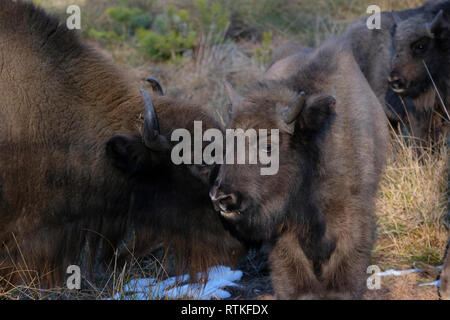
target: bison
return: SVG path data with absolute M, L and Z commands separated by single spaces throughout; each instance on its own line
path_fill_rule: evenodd
M 217 170 L 214 166 L 192 165 L 175 166 L 170 160 L 171 132 L 178 127 L 192 130 L 194 120 L 202 121 L 204 128 L 221 128 L 202 107 L 155 95 L 152 100 L 145 92 L 141 95 L 136 84 L 95 50 L 81 42 L 75 31 L 68 30 L 58 19 L 48 15 L 42 10 L 22 1 L 2 0 L 0 4 L 0 146 L 0 270 L 0 288 L 19 283 L 50 286 L 61 285 L 66 268 L 70 265 L 95 260 L 99 254 L 107 264 L 134 227 L 136 254 L 142 254 L 162 239 L 192 271 L 202 271 L 212 265 L 234 261 L 245 252 L 245 247 L 229 233 L 222 220 L 214 211 L 208 196 L 208 192 Z
M 412 119 L 417 124 L 413 126 L 423 136 L 427 137 L 433 141 L 439 141 L 442 135 L 447 136 L 448 142 L 448 132 L 450 121 L 450 116 L 448 110 L 450 103 L 450 15 L 450 2 L 446 1 L 425 12 L 402 21 L 397 21 L 398 25 L 395 32 L 394 43 L 395 54 L 392 64 L 392 70 L 389 78 L 391 87 L 401 96 L 421 101 L 420 108 Z M 441 278 L 442 282 L 441 295 L 448 297 L 448 291 L 449 265 L 447 256 Z
M 399 22 L 403 20 L 408 20 L 412 21 L 418 17 L 428 12 L 434 12 L 448 5 L 448 1 L 436 0 L 426 2 L 422 7 L 402 11 L 381 13 L 381 29 L 369 30 L 366 25 L 366 19 L 363 18 L 353 23 L 348 29 L 345 34 L 352 42 L 353 50 L 357 61 L 372 88 L 382 102 L 385 101 L 385 111 L 394 126 L 402 125 L 405 130 L 409 131 L 410 135 L 422 141 L 428 140 L 431 132 L 424 130 L 424 124 L 427 125 L 427 119 L 422 115 L 428 111 L 433 102 L 430 94 L 426 94 L 419 96 L 400 95 L 400 91 L 395 88 L 395 77 L 392 77 L 392 69 L 395 62 L 395 44 L 397 35 L 404 32 L 399 30 Z
M 446 5 L 446 1 L 436 0 L 425 3 L 422 7 L 395 12 L 381 12 L 381 28 L 371 30 L 366 26 L 367 18 L 361 18 L 352 23 L 342 36 L 350 42 L 356 60 L 362 72 L 383 106 L 386 114 L 395 129 L 401 124 L 411 135 L 424 140 L 428 133 L 423 130 L 424 119 L 422 110 L 429 110 L 430 98 L 426 96 L 415 99 L 407 96 L 401 96 L 390 86 L 389 79 L 391 71 L 391 63 L 393 56 L 393 43 L 397 22 L 401 19 L 407 19 L 425 12 L 436 10 Z M 279 49 L 276 55 L 277 60 L 273 61 L 263 77 L 267 79 L 277 79 L 290 77 L 295 70 L 295 64 L 301 64 L 307 54 L 311 53 L 311 49 L 305 49 L 298 45 L 290 44 Z M 296 48 L 299 52 L 288 56 Z
M 272 139 L 272 144 L 262 151 L 269 153 L 279 151 L 279 170 L 276 175 L 260 176 L 260 165 L 240 165 L 222 164 L 215 183 L 210 194 L 216 210 L 234 226 L 237 232 L 250 239 L 267 243 L 270 247 L 271 277 L 277 299 L 341 299 L 360 298 L 365 290 L 365 273 L 369 264 L 374 239 L 375 221 L 374 209 L 376 192 L 388 150 L 388 131 L 386 117 L 378 100 L 360 70 L 348 42 L 337 39 L 328 42 L 297 65 L 295 74 L 288 79 L 276 80 L 264 80 L 250 87 L 248 95 L 241 97 L 231 88 L 227 89 L 234 109 L 227 129 L 274 129 L 279 131 L 279 144 Z
M 393 43 L 395 52 L 392 64 L 392 68 L 389 79 L 390 85 L 394 91 L 404 97 L 422 101 L 421 106 L 413 120 L 419 122 L 416 126 L 420 132 L 424 132 L 434 140 L 438 139 L 440 134 L 446 130 L 450 121 L 448 106 L 450 102 L 450 79 L 449 75 L 450 49 L 450 1 L 438 6 L 434 9 L 398 22 Z

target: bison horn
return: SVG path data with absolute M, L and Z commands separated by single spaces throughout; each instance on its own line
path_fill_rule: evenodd
M 428 36 L 431 38 L 434 38 L 435 36 L 434 31 L 439 24 L 442 19 L 444 13 L 442 9 L 441 9 L 437 15 L 435 17 L 431 23 L 427 23 L 425 27 L 427 35 Z
M 290 124 L 295 121 L 303 107 L 305 100 L 305 92 L 301 91 L 296 97 L 293 103 L 288 109 L 283 112 L 283 117 L 284 121 L 288 124 Z
M 161 85 L 157 79 L 153 78 L 149 77 L 151 78 L 147 78 L 146 81 L 149 82 L 154 92 L 155 92 L 161 95 L 162 96 L 164 96 L 164 92 Z
M 162 150 L 167 149 L 168 144 L 166 138 L 160 135 L 160 132 L 158 120 L 154 106 L 151 98 L 149 94 L 144 90 L 140 90 L 143 97 L 145 109 L 144 110 L 144 122 L 142 134 L 143 140 L 146 146 L 151 149 L 159 151 Z

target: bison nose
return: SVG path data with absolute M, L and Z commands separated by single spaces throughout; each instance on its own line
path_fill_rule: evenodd
M 214 207 L 216 211 L 220 211 L 224 215 L 234 213 L 239 213 L 239 198 L 237 194 L 224 191 L 224 190 L 219 187 L 215 186 L 211 190 L 209 195 L 213 203 Z
M 397 93 L 402 93 L 405 91 L 406 87 L 406 83 L 405 79 L 396 72 L 392 72 L 389 78 L 388 77 L 389 84 L 393 91 Z

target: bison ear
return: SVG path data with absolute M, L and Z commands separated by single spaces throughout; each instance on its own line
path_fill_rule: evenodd
M 444 11 L 441 9 L 433 19 L 431 22 L 426 24 L 425 27 L 426 32 L 427 36 L 433 39 L 435 38 L 436 32 L 439 28 L 441 24 L 442 19 L 444 14 Z
M 105 149 L 106 156 L 116 168 L 130 175 L 147 171 L 159 162 L 157 155 L 153 155 L 151 151 L 142 143 L 142 138 L 124 135 L 115 135 L 107 141 Z
M 331 122 L 335 114 L 335 109 L 336 99 L 332 95 L 324 94 L 319 94 L 311 96 L 307 99 L 305 107 L 301 113 L 299 120 L 299 124 L 300 130 L 305 131 L 312 133 L 320 132 L 328 126 Z

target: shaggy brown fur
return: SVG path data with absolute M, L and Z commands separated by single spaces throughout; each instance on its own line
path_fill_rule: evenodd
M 288 80 L 262 82 L 254 86 L 249 93 L 235 108 L 228 128 L 280 129 L 280 165 L 278 174 L 273 176 L 260 176 L 260 165 L 222 165 L 216 183 L 211 192 L 217 209 L 234 224 L 239 232 L 253 239 L 267 242 L 271 245 L 270 262 L 272 271 L 271 275 L 276 295 L 279 299 L 338 299 L 361 298 L 365 288 L 366 272 L 374 239 L 375 223 L 374 209 L 376 192 L 387 154 L 388 136 L 386 117 L 382 108 L 356 63 L 348 43 L 337 40 L 328 43 L 307 58 L 302 65 L 298 65 L 297 73 Z M 280 116 L 286 106 L 290 106 L 300 90 L 306 92 L 306 100 L 294 125 L 287 125 Z
M 201 172 L 196 168 L 170 166 L 166 154 L 153 151 L 144 146 L 140 132 L 141 123 L 140 116 L 144 107 L 138 88 L 130 83 L 126 76 L 91 48 L 82 44 L 74 31 L 69 31 L 56 19 L 48 16 L 42 10 L 21 1 L 1 0 L 0 6 L 0 130 L 0 287 L 12 284 L 33 282 L 51 286 L 60 284 L 67 266 L 81 263 L 83 249 L 87 249 L 88 260 L 95 260 L 97 248 L 102 239 L 102 255 L 105 261 L 109 260 L 133 225 L 136 229 L 137 252 L 141 252 L 153 245 L 153 241 L 162 236 L 193 271 L 200 271 L 211 265 L 230 262 L 244 250 L 241 244 L 230 235 L 212 209 L 207 195 L 209 187 L 207 176 L 214 174 L 209 167 L 202 179 L 196 178 Z M 214 120 L 199 106 L 183 104 L 164 97 L 155 97 L 154 102 L 161 124 L 161 134 L 168 136 L 174 128 L 191 128 L 193 120 L 202 120 L 205 127 L 216 127 Z

